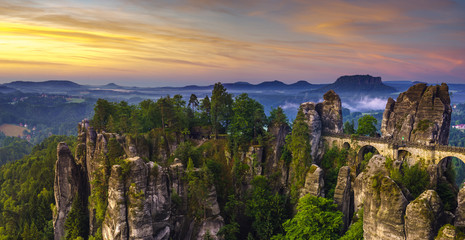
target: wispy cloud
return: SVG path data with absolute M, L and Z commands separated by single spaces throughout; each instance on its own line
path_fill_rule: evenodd
M 175 0 L 165 1 L 127 0 L 69 1 L 65 2 L 22 0 L 14 1 L 0 0 L 0 54 L 10 60 L 18 62 L 2 69 L 0 73 L 8 77 L 21 70 L 19 62 L 44 62 L 43 69 L 54 70 L 53 63 L 63 64 L 63 71 L 71 75 L 81 75 L 85 68 L 102 69 L 101 75 L 120 77 L 120 71 L 132 71 L 134 77 L 161 76 L 176 79 L 191 74 L 192 79 L 246 79 L 258 81 L 273 79 L 289 80 L 304 79 L 321 81 L 335 80 L 339 75 L 365 73 L 382 76 L 386 79 L 432 80 L 430 76 L 440 76 L 455 81 L 463 80 L 465 53 L 465 5 L 449 0 L 444 1 L 426 0 L 384 2 L 364 0 L 306 1 L 297 0 L 283 1 L 266 0 L 252 1 Z

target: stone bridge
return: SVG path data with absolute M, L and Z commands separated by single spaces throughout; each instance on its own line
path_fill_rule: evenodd
M 395 142 L 380 138 L 340 134 L 326 134 L 322 136 L 323 141 L 330 147 L 336 146 L 340 148 L 351 149 L 356 151 L 358 160 L 361 161 L 368 149 L 374 148 L 382 155 L 397 160 L 405 160 L 409 161 L 409 164 L 415 163 L 419 161 L 423 161 L 428 164 L 437 164 L 446 157 L 456 157 L 465 163 L 465 148 L 440 145 L 424 145 L 411 142 Z

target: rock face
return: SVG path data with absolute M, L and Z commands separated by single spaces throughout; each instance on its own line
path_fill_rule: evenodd
M 428 86 L 422 82 L 411 87 L 405 92 L 401 93 L 398 97 L 396 102 L 390 98 L 387 103 L 383 116 L 381 131 L 383 137 L 389 139 L 393 139 L 397 141 L 412 141 L 424 144 L 441 144 L 448 145 L 449 130 L 452 109 L 450 105 L 450 99 L 448 91 L 448 86 L 444 83 L 439 86 Z
M 345 166 L 340 169 L 338 174 L 337 183 L 334 193 L 334 201 L 337 205 L 339 210 L 343 213 L 343 222 L 344 226 L 343 231 L 347 230 L 350 224 L 351 218 L 353 214 L 353 191 L 351 187 L 350 167 Z
M 428 190 L 423 192 L 420 196 L 410 203 L 408 205 L 406 209 L 405 222 L 406 239 L 410 240 L 417 239 L 433 239 L 436 235 L 438 225 L 438 221 L 441 216 L 443 209 L 441 200 L 438 194 L 433 190 Z
M 455 216 L 456 216 L 454 225 L 459 228 L 461 229 L 465 229 L 465 188 L 461 188 L 458 194 L 457 200 L 458 204 L 456 209 Z
M 216 235 L 224 223 L 217 200 L 215 187 L 210 188 L 206 205 L 205 220 L 193 220 L 189 214 L 187 183 L 184 166 L 179 159 L 175 159 L 174 163 L 166 167 L 162 167 L 153 162 L 145 162 L 139 155 L 147 157 L 150 150 L 156 156 L 162 156 L 162 151 L 146 147 L 135 144 L 136 140 L 109 133 L 96 133 L 86 120 L 79 125 L 78 141 L 75 160 L 66 144 L 62 143 L 58 144 L 58 158 L 56 163 L 55 182 L 55 194 L 57 210 L 54 220 L 55 239 L 61 239 L 64 235 L 64 224 L 75 197 L 78 193 L 88 206 L 90 223 L 89 231 L 92 236 L 99 228 L 96 218 L 96 203 L 91 201 L 86 203 L 92 189 L 99 189 L 103 186 L 93 186 L 95 179 L 108 179 L 108 194 L 105 215 L 101 228 L 103 239 L 203 239 L 208 236 L 217 239 Z M 106 173 L 105 168 L 109 162 L 108 155 L 114 147 L 109 143 L 115 139 L 123 152 L 120 156 L 124 164 L 111 166 L 111 171 Z M 144 139 L 138 139 L 139 144 Z M 173 150 L 177 146 L 169 147 Z
M 386 162 L 386 158 L 380 155 L 374 155 L 367 165 L 366 171 L 358 175 L 354 184 L 354 199 L 356 210 L 363 205 L 364 213 L 363 221 L 364 239 L 405 239 L 404 222 L 405 209 L 406 209 L 408 202 L 401 190 L 393 180 L 389 178 L 385 166 Z
M 307 102 L 300 105 L 305 117 L 309 130 L 311 149 L 311 155 L 313 160 L 317 162 L 321 157 L 323 153 L 323 145 L 320 140 L 322 133 L 331 133 L 335 134 L 343 132 L 342 127 L 343 127 L 342 116 L 342 107 L 340 97 L 332 90 L 331 90 L 324 94 L 324 101 L 321 103 Z
M 324 174 L 323 169 L 314 164 L 312 164 L 305 178 L 305 184 L 303 188 L 301 190 L 300 195 L 301 197 L 307 195 L 305 194 L 310 194 L 314 196 L 320 197 L 324 197 L 325 196 L 324 191 Z
M 55 239 L 60 239 L 64 237 L 65 231 L 64 227 L 67 215 L 71 209 L 72 203 L 77 194 L 83 194 L 84 188 L 82 181 L 82 177 L 80 168 L 75 162 L 70 150 L 66 143 L 59 143 L 57 147 L 57 161 L 55 167 L 55 173 L 54 190 L 57 213 L 54 217 L 54 233 Z
M 109 181 L 108 198 L 108 204 L 106 212 L 106 216 L 102 226 L 102 234 L 104 239 L 114 239 L 127 240 L 129 236 L 129 230 L 127 220 L 127 207 L 126 190 L 122 172 L 121 166 L 117 165 L 114 165 L 111 170 L 111 173 Z
M 442 227 L 441 228 L 436 237 L 435 240 L 449 240 L 464 239 L 462 234 L 462 236 L 461 237 L 455 227 L 449 224 L 447 224 Z
M 305 120 L 308 126 L 309 130 L 310 141 L 311 147 L 311 153 L 312 159 L 316 160 L 317 153 L 318 149 L 319 151 L 320 140 L 322 132 L 322 124 L 320 115 L 316 110 L 316 105 L 318 104 L 311 102 L 301 103 L 300 107 L 302 110 L 305 116 Z
M 323 99 L 324 99 L 323 103 L 317 105 L 317 110 L 319 113 L 321 118 L 322 128 L 323 133 L 331 133 L 335 134 L 344 132 L 343 131 L 342 110 L 341 99 L 332 89 L 323 95 Z

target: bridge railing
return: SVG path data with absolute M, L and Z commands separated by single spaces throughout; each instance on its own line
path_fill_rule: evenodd
M 407 147 L 420 148 L 433 151 L 435 150 L 440 151 L 444 151 L 465 154 L 465 148 L 461 147 L 452 146 L 436 144 L 434 145 L 427 145 L 415 142 L 407 141 L 396 141 L 392 139 L 386 139 L 378 137 L 373 137 L 356 135 L 342 134 L 327 133 L 323 133 L 321 137 L 333 137 L 341 139 L 348 139 L 360 141 L 366 141 L 371 142 L 388 144 L 396 148 L 403 147 Z

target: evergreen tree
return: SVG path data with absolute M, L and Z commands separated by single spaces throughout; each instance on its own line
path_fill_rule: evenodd
M 377 121 L 373 116 L 369 115 L 365 115 L 359 119 L 358 122 L 357 134 L 374 137 L 377 135 L 377 131 L 376 127 Z

